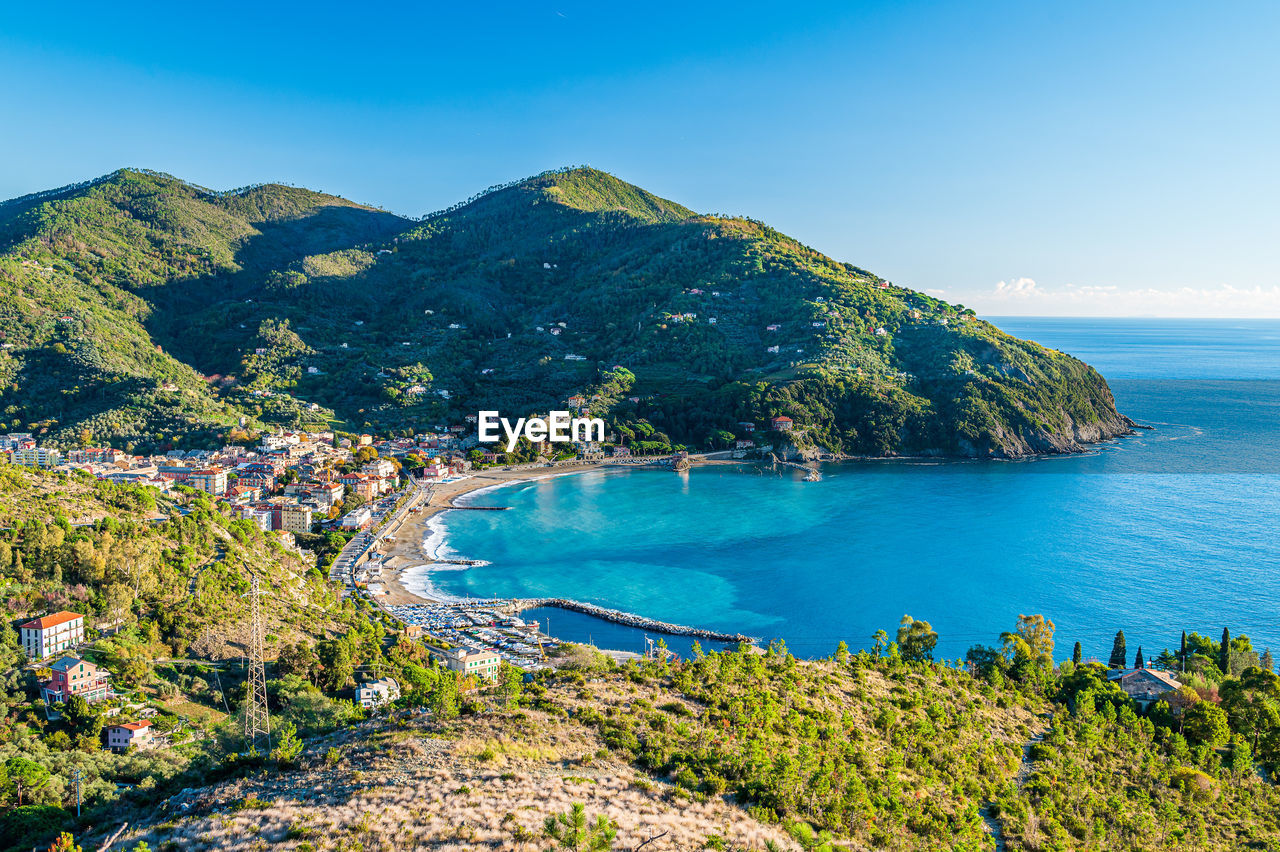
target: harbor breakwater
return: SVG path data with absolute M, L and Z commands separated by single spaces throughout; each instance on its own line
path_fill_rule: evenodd
M 514 600 L 514 608 L 516 612 L 543 607 L 553 607 L 583 614 L 631 627 L 672 635 L 685 636 L 720 642 L 756 644 L 758 638 L 739 633 L 731 633 L 665 622 L 626 612 L 565 598 L 530 598 Z

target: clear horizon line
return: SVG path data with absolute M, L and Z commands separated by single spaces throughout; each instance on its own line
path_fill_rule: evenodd
M 1103 320 L 1112 319 L 1135 320 L 1175 320 L 1196 321 L 1213 320 L 1236 321 L 1280 321 L 1280 316 L 1201 316 L 1153 315 L 1148 314 L 1140 315 L 1113 314 L 1099 315 L 1057 314 L 989 314 L 977 311 L 979 318 L 990 320 L 999 319 L 1040 319 Z

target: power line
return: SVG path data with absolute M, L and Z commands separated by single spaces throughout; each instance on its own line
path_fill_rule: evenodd
M 247 697 L 245 709 L 245 731 L 246 751 L 269 755 L 271 749 L 269 715 L 267 704 L 267 694 L 264 657 L 264 632 L 260 603 L 260 581 L 257 573 L 251 573 L 251 593 L 250 658 Z M 266 749 L 258 750 L 259 741 Z

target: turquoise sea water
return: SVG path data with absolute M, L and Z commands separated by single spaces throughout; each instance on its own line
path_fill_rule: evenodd
M 1019 613 L 1042 613 L 1056 622 L 1060 656 L 1080 639 L 1088 656 L 1107 657 L 1115 629 L 1124 628 L 1131 652 L 1141 644 L 1148 657 L 1176 644 L 1183 628 L 1217 636 L 1224 625 L 1280 652 L 1280 322 L 1020 319 L 995 320 L 1009 332 L 1076 355 L 1097 367 L 1110 381 L 1121 412 L 1156 429 L 1100 447 L 1086 455 L 1015 462 L 882 461 L 828 465 L 820 483 L 739 466 L 695 469 L 689 473 L 612 471 L 560 477 L 477 493 L 476 503 L 514 507 L 508 512 L 451 512 L 441 516 L 436 538 L 442 550 L 489 564 L 429 575 L 428 581 L 444 593 L 475 596 L 567 596 L 671 621 L 781 638 L 801 657 L 829 654 L 839 639 L 864 647 L 878 627 L 892 632 L 903 613 L 931 621 L 940 634 L 939 653 L 953 658 L 978 641 L 993 644 Z M 552 610 L 552 631 L 564 638 L 639 649 L 637 633 Z

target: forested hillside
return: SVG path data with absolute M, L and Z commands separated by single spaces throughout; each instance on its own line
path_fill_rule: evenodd
M 310 557 L 184 488 L 162 498 L 152 490 L 0 464 L 0 586 L 9 616 L 0 633 L 0 848 L 29 848 L 65 828 L 97 836 L 126 820 L 154 848 L 252 848 L 259 839 L 300 849 L 398 849 L 411 842 L 484 843 L 499 849 L 545 849 L 543 822 L 581 803 L 604 821 L 599 849 L 632 847 L 668 828 L 675 833 L 656 849 L 678 848 L 988 850 L 998 836 L 1011 850 L 1268 850 L 1280 846 L 1280 796 L 1270 780 L 1280 760 L 1280 685 L 1270 652 L 1224 630 L 1221 642 L 1191 632 L 1153 661 L 1178 682 L 1145 709 L 1125 695 L 1103 665 L 1055 653 L 1054 624 L 1039 616 L 1021 616 L 989 646 L 975 644 L 961 661 L 936 660 L 937 634 L 927 622 L 904 616 L 895 635 L 879 631 L 858 654 L 841 644 L 829 659 L 797 661 L 781 642 L 676 661 L 653 659 L 616 664 L 589 647 L 561 646 L 550 669 L 526 677 L 506 664 L 492 685 L 447 671 L 385 612 L 361 598 L 341 600 Z M 111 673 L 109 711 L 77 697 L 47 713 L 36 686 L 49 672 L 25 664 L 12 624 L 62 607 L 86 614 L 90 643 L 78 652 Z M 246 754 L 242 736 L 249 577 L 263 578 L 268 690 L 273 736 L 271 754 Z M 115 756 L 100 747 L 103 724 L 136 719 L 147 706 L 164 746 Z M 356 681 L 392 675 L 404 690 L 388 720 L 354 728 L 368 713 L 350 701 Z M 82 775 L 85 817 L 76 821 L 71 805 L 75 772 Z M 1112 670 L 1129 666 L 1122 631 L 1112 649 Z M 185 788 L 204 788 L 183 797 L 190 809 L 162 803 Z
M 895 642 L 880 633 L 871 650 L 801 662 L 781 645 L 708 654 L 678 662 L 632 661 L 620 666 L 583 645 L 562 650 L 558 670 L 460 695 L 446 679 L 409 677 L 407 693 L 386 717 L 330 733 L 337 721 L 354 722 L 327 698 L 333 686 L 321 672 L 322 693 L 300 678 L 292 656 L 273 666 L 272 694 L 302 737 L 294 753 L 264 762 L 217 756 L 232 738 L 147 757 L 157 774 L 149 796 L 96 791 L 115 811 L 79 824 L 92 840 L 126 819 L 132 827 L 124 848 L 230 849 L 387 850 L 425 846 L 528 850 L 555 848 L 632 849 L 648 840 L 654 850 L 981 850 L 1149 852 L 1274 849 L 1280 841 L 1280 795 L 1266 777 L 1274 766 L 1277 720 L 1257 711 L 1280 700 L 1275 674 L 1251 666 L 1231 676 L 1193 659 L 1182 691 L 1141 714 L 1098 664 L 1053 663 L 1053 625 L 1035 618 L 1020 618 L 998 648 L 975 647 L 964 664 L 932 660 L 929 624 L 905 619 Z M 93 752 L 59 753 L 22 737 L 0 745 L 0 757 L 22 748 L 56 767 L 90 762 Z M 403 640 L 389 656 L 400 672 L 427 672 L 412 663 Z M 577 824 L 577 846 L 561 846 L 561 830 Z M 213 785 L 166 798 L 202 778 Z
M 152 638 L 146 651 L 154 657 L 193 655 L 215 659 L 242 656 L 246 647 L 248 606 L 245 596 L 251 575 L 256 572 L 269 590 L 263 606 L 272 624 L 272 647 L 334 629 L 344 620 L 335 592 L 326 585 L 311 553 L 285 547 L 280 539 L 214 505 L 198 491 L 158 499 L 153 489 L 100 481 L 78 471 L 68 475 L 0 464 L 0 565 L 0 585 L 11 618 L 31 617 L 65 608 L 84 613 L 105 624 L 146 624 Z
M 90 184 L 0 204 L 1 380 L 4 422 L 65 444 L 92 437 L 145 447 L 208 441 L 241 413 L 266 424 L 307 425 L 334 418 L 353 429 L 399 430 L 436 422 L 457 422 L 482 407 L 520 414 L 560 407 L 571 394 L 599 395 L 592 408 L 609 419 L 622 439 L 718 447 L 784 413 L 802 427 L 794 441 L 849 453 L 997 455 L 1066 451 L 1128 431 L 1103 378 L 1075 358 L 1008 336 L 964 309 L 891 284 L 858 267 L 834 261 L 755 220 L 699 215 L 595 169 L 566 169 L 490 190 L 467 203 L 414 222 L 326 195 L 274 184 L 219 194 L 153 172 L 121 171 Z

